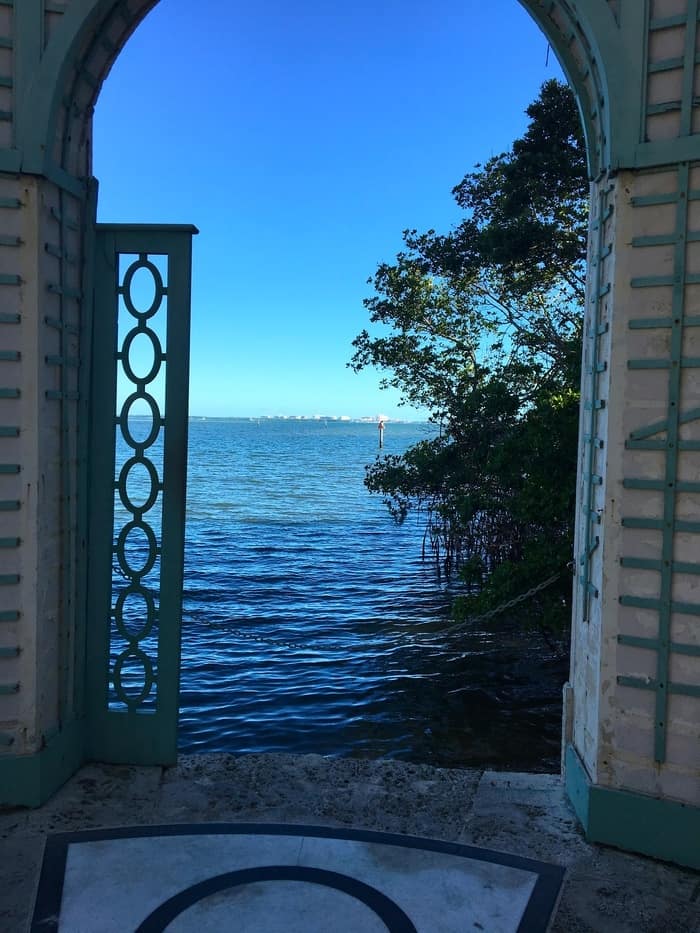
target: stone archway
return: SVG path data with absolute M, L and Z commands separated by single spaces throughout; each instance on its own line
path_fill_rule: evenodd
M 576 92 L 588 141 L 592 204 L 577 513 L 577 568 L 571 681 L 566 690 L 565 748 L 567 788 L 590 838 L 698 865 L 693 839 L 700 835 L 700 600 L 698 596 L 700 513 L 700 210 L 700 104 L 695 94 L 699 0 L 520 0 L 546 33 Z M 0 11 L 0 178 L 0 284 L 3 381 L 0 471 L 3 571 L 0 581 L 0 616 L 4 633 L 0 656 L 0 767 L 4 800 L 36 804 L 50 794 L 83 759 L 86 516 L 84 431 L 90 363 L 91 251 L 95 198 L 91 172 L 91 111 L 112 61 L 156 0 L 3 0 Z

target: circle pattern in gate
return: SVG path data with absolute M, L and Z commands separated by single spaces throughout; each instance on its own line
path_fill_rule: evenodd
M 129 647 L 118 656 L 115 662 L 113 673 L 113 682 L 118 695 L 129 707 L 138 707 L 148 696 L 154 684 L 154 672 L 152 663 L 148 656 L 139 648 Z
M 120 590 L 115 605 L 114 614 L 117 628 L 122 637 L 135 644 L 149 634 L 155 622 L 155 602 L 152 593 L 146 588 L 138 584 L 132 584 Z
M 156 568 L 162 532 L 159 510 L 154 510 L 162 490 L 162 478 L 149 450 L 159 439 L 164 423 L 158 402 L 152 393 L 152 385 L 165 363 L 161 340 L 153 328 L 153 319 L 164 305 L 167 289 L 160 270 L 144 253 L 127 267 L 118 290 L 132 323 L 125 335 L 119 334 L 120 342 L 117 359 L 121 375 L 133 388 L 116 415 L 116 424 L 123 440 L 133 454 L 117 466 L 116 493 L 129 518 L 119 526 L 115 516 L 114 533 L 118 575 L 113 582 L 114 600 L 111 648 L 112 668 L 111 677 L 116 701 L 130 709 L 138 709 L 157 692 L 156 646 L 159 580 L 151 587 L 146 579 Z M 148 414 L 135 419 L 134 414 L 145 408 Z
M 156 536 L 151 526 L 139 518 L 124 525 L 119 532 L 116 548 L 116 552 L 119 565 L 124 576 L 133 578 L 146 576 L 154 567 L 158 551 Z M 144 550 L 144 545 L 146 549 L 146 556 L 141 566 L 133 566 L 134 554 Z M 139 547 L 139 538 L 142 539 Z

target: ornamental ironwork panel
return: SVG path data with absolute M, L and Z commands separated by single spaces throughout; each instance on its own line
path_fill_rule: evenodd
M 94 318 L 93 322 L 90 439 L 91 495 L 88 620 L 88 754 L 98 760 L 153 764 L 172 763 L 176 757 L 185 504 L 191 245 L 195 228 L 98 225 L 96 238 Z
M 141 253 L 137 255 L 119 254 L 117 293 L 120 299 L 117 329 L 117 380 L 115 456 L 115 500 L 113 530 L 112 621 L 110 635 L 109 704 L 111 708 L 154 712 L 157 698 L 157 645 L 161 567 L 163 467 L 162 446 L 164 400 L 159 378 L 167 367 L 161 336 L 164 324 L 167 339 L 167 268 L 161 273 L 157 256 Z M 145 273 L 146 282 L 138 280 L 138 273 Z

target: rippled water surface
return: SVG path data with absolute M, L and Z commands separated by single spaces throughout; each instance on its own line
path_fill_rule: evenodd
M 180 743 L 182 751 L 269 751 L 394 758 L 456 766 L 476 764 L 555 769 L 558 756 L 562 665 L 518 629 L 516 621 L 501 622 L 499 630 L 473 630 L 451 639 L 436 635 L 449 625 L 450 591 L 436 576 L 432 563 L 421 559 L 422 528 L 415 520 L 397 528 L 378 497 L 370 496 L 362 484 L 364 465 L 375 458 L 378 432 L 375 424 L 305 421 L 191 421 L 184 606 Z M 397 452 L 435 430 L 428 425 L 388 424 L 384 451 Z

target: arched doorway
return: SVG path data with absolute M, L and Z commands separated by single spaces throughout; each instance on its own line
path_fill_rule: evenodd
M 576 614 L 566 733 L 568 787 L 591 837 L 677 858 L 691 820 L 698 822 L 700 756 L 696 736 L 700 690 L 696 587 L 698 516 L 698 382 L 695 203 L 700 184 L 694 162 L 699 157 L 698 105 L 693 93 L 698 14 L 696 2 L 640 4 L 634 0 L 529 0 L 523 3 L 547 34 L 578 97 L 586 130 L 592 186 L 589 297 L 580 454 Z M 85 320 L 80 303 L 92 286 L 83 277 L 94 241 L 94 200 L 90 195 L 90 115 L 103 78 L 127 38 L 154 4 L 151 0 L 73 0 L 59 9 L 25 4 L 2 7 L 3 26 L 13 58 L 13 77 L 3 84 L 11 105 L 3 113 L 3 209 L 22 234 L 10 232 L 2 250 L 17 249 L 22 271 L 3 274 L 3 289 L 18 290 L 19 311 L 8 311 L 7 326 L 22 323 L 22 424 L 7 424 L 7 476 L 22 476 L 14 502 L 22 534 L 6 538 L 8 550 L 21 556 L 14 571 L 8 558 L 6 621 L 29 620 L 17 653 L 17 678 L 2 692 L 16 698 L 6 714 L 7 771 L 15 787 L 31 774 L 26 798 L 40 799 L 80 762 L 82 754 L 83 667 L 86 524 L 83 438 L 78 428 L 88 402 Z M 636 828 L 652 812 L 678 829 L 664 844 Z M 26 568 L 47 568 L 42 579 Z
M 456 216 L 450 188 L 487 150 L 500 151 L 522 127 L 524 109 L 538 95 L 543 79 L 560 73 L 539 28 L 514 0 L 499 0 L 499 8 L 513 17 L 498 30 L 504 59 L 521 72 L 517 90 L 492 51 L 486 14 L 480 50 L 464 61 L 464 36 L 470 21 L 459 0 L 407 12 L 399 26 L 394 16 L 400 6 L 328 9 L 313 2 L 277 15 L 274 2 L 249 10 L 214 2 L 208 19 L 192 23 L 184 0 L 170 0 L 150 13 L 109 73 L 94 113 L 94 173 L 100 180 L 98 221 L 195 218 L 202 231 L 194 241 L 187 530 L 185 554 L 179 742 L 180 752 L 233 750 L 411 757 L 437 764 L 559 770 L 562 686 L 568 669 L 568 645 L 553 650 L 535 629 L 529 637 L 510 631 L 507 612 L 500 620 L 507 634 L 460 639 L 430 629 L 447 628 L 445 583 L 430 580 L 431 561 L 416 567 L 423 541 L 399 550 L 419 519 L 413 515 L 399 528 L 361 486 L 363 467 L 374 459 L 377 430 L 358 451 L 354 488 L 330 490 L 335 477 L 354 463 L 349 433 L 371 427 L 322 423 L 315 443 L 320 456 L 326 452 L 325 477 L 314 489 L 305 422 L 261 420 L 256 428 L 212 418 L 278 413 L 387 411 L 386 391 L 362 401 L 360 378 L 346 368 L 351 339 L 366 326 L 366 275 L 408 222 L 441 227 Z M 410 621 L 421 618 L 418 638 L 436 640 L 434 660 L 412 642 Z M 203 139 L 214 139 L 206 175 L 195 169 Z M 226 441 L 228 459 L 219 484 L 215 438 Z M 387 448 L 394 454 L 405 424 L 386 431 Z M 478 79 L 491 88 L 489 99 L 469 93 Z M 566 454 L 575 463 L 575 412 Z M 330 401 L 343 377 L 349 401 Z M 180 70 L 191 44 L 198 67 Z M 571 572 L 562 578 L 570 617 Z M 197 112 L 196 132 L 177 117 Z M 117 589 L 125 587 L 124 568 L 115 561 Z M 313 513 L 313 539 L 299 533 Z M 418 417 L 401 407 L 390 418 Z M 294 460 L 285 452 L 294 432 Z M 261 451 L 270 465 L 260 475 Z M 102 658 L 87 670 L 104 671 Z

